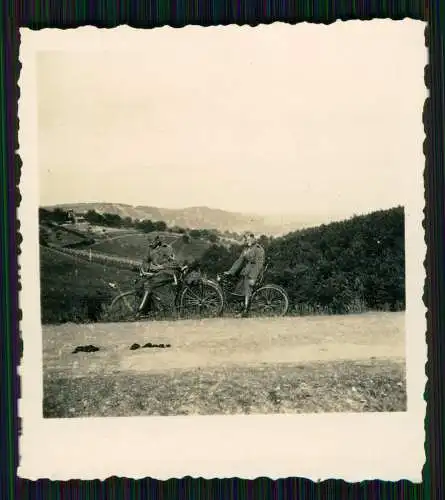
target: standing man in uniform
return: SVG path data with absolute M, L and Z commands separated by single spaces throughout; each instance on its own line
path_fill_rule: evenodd
M 143 265 L 144 271 L 152 274 L 146 277 L 144 285 L 144 293 L 143 298 L 139 307 L 139 314 L 143 311 L 154 289 L 159 288 L 174 281 L 174 271 L 180 267 L 176 260 L 173 248 L 169 245 L 161 240 L 157 235 L 149 245 L 146 257 Z
M 265 262 L 265 250 L 257 241 L 254 234 L 249 233 L 243 237 L 246 245 L 240 256 L 225 274 L 231 276 L 240 276 L 240 280 L 235 288 L 235 292 L 239 292 L 244 295 L 244 308 L 242 316 L 247 316 L 253 287 L 264 268 Z

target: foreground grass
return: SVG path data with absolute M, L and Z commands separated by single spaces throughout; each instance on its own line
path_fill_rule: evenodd
M 237 366 L 187 370 L 174 370 L 162 373 L 117 373 L 105 376 L 99 374 L 86 377 L 67 377 L 65 373 L 50 372 L 44 376 L 44 418 L 131 416 L 157 415 L 295 413 L 338 412 L 389 412 L 406 410 L 405 374 L 403 363 L 385 360 L 369 360 L 371 361 L 324 362 L 296 365 L 282 364 L 247 367 Z

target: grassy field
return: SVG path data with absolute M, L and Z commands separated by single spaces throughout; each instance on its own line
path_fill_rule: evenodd
M 133 228 L 117 228 L 109 227 L 94 225 L 86 223 L 81 223 L 76 225 L 75 224 L 76 229 L 85 233 L 88 234 L 92 233 L 93 237 L 99 239 L 115 237 L 130 236 L 139 232 Z
M 96 300 L 107 304 L 116 292 L 107 286 L 107 282 L 114 282 L 126 289 L 131 287 L 135 274 L 129 270 L 108 265 L 90 262 L 67 255 L 62 254 L 49 248 L 40 246 L 41 305 L 43 323 L 57 323 L 67 321 L 84 321 L 88 319 L 88 307 L 94 306 Z
M 73 227 L 56 226 L 52 226 L 43 224 L 39 228 L 45 232 L 47 242 L 51 245 L 59 246 L 63 247 L 64 246 L 83 243 L 88 241 L 89 236 L 85 231 L 85 233 L 76 231 Z
M 112 255 L 135 259 L 142 259 L 146 253 L 149 240 L 149 235 L 142 233 L 132 233 L 134 234 L 118 235 L 110 235 L 110 237 L 99 242 L 91 246 L 91 249 L 96 252 L 100 252 Z M 167 236 L 163 235 L 164 240 L 169 243 L 176 240 L 177 236 L 171 234 Z
M 192 262 L 200 259 L 206 250 L 210 247 L 210 243 L 205 240 L 196 239 L 192 238 L 189 242 L 185 242 L 182 238 L 178 238 L 172 245 L 174 249 L 177 259 L 181 262 Z
M 127 235 L 123 237 L 116 236 L 92 245 L 91 249 L 96 252 L 100 252 L 132 259 L 142 259 L 146 254 L 148 242 L 148 238 L 146 234 L 139 233 L 137 234 Z M 174 234 L 166 233 L 161 235 L 163 241 L 172 245 L 179 261 L 190 261 L 201 258 L 200 257 L 210 245 L 207 241 L 195 239 L 191 239 L 189 243 L 185 242 L 180 235 Z M 150 232 L 150 238 L 153 236 Z
M 369 313 L 349 316 L 239 320 L 227 318 L 214 320 L 114 324 L 45 326 L 43 330 L 44 394 L 44 415 L 49 418 L 56 417 L 256 413 L 287 413 L 382 411 L 406 411 L 404 313 Z M 148 342 L 170 344 L 171 348 L 149 348 L 129 349 L 134 342 L 143 345 Z M 76 346 L 90 344 L 100 347 L 98 352 L 72 354 Z

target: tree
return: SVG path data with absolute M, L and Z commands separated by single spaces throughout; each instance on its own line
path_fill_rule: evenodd
M 85 215 L 85 220 L 91 224 L 100 226 L 104 224 L 104 217 L 100 214 L 94 210 L 89 210 Z
M 112 214 L 106 213 L 104 214 L 103 215 L 103 223 L 104 225 L 109 227 L 118 228 L 122 227 L 123 221 L 121 217 L 117 214 Z
M 151 220 L 146 219 L 146 220 L 139 221 L 136 225 L 137 229 L 138 229 L 144 232 L 144 233 L 148 233 L 152 232 L 156 230 L 156 228 L 154 224 Z
M 55 208 L 54 210 L 50 210 L 42 208 L 39 208 L 39 222 L 50 222 L 58 224 L 62 224 L 68 222 L 69 218 L 67 212 L 60 208 Z
M 133 227 L 134 223 L 131 217 L 125 217 L 122 221 L 122 226 L 126 228 L 130 228 Z
M 65 211 L 59 208 L 55 208 L 52 214 L 52 218 L 53 222 L 55 222 L 61 224 L 68 222 L 68 213 Z
M 189 232 L 190 237 L 195 238 L 197 239 L 201 237 L 201 231 L 197 229 L 191 229 Z
M 155 230 L 161 232 L 166 231 L 167 227 L 167 224 L 163 221 L 157 221 L 153 223 Z

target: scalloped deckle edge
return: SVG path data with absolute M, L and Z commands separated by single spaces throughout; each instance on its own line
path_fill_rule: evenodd
M 114 419 L 73 419 L 45 421 L 41 418 L 42 388 L 36 381 L 40 380 L 42 343 L 38 309 L 38 258 L 35 251 L 38 239 L 37 209 L 38 205 L 37 160 L 37 138 L 35 92 L 35 54 L 37 50 L 123 50 L 137 38 L 141 40 L 147 35 L 143 31 L 122 27 L 109 29 L 87 27 L 65 30 L 46 29 L 40 31 L 22 30 L 21 72 L 18 84 L 21 91 L 19 103 L 19 157 L 23 164 L 20 191 L 22 198 L 18 213 L 23 241 L 20 246 L 21 283 L 20 306 L 22 311 L 21 332 L 24 343 L 24 353 L 19 370 L 22 384 L 22 398 L 19 402 L 23 433 L 20 437 L 20 476 L 35 480 L 42 478 L 57 480 L 80 479 L 105 479 L 112 476 L 137 478 L 152 477 L 163 479 L 188 476 L 209 478 L 233 477 L 250 478 L 261 477 L 280 478 L 300 476 L 315 480 L 341 479 L 351 482 L 376 479 L 399 480 L 400 462 L 409 455 L 409 443 L 419 444 L 419 435 L 423 439 L 425 404 L 416 409 L 415 422 L 422 421 L 421 428 L 414 429 L 408 413 L 388 416 L 384 414 L 360 415 L 325 414 L 315 415 L 185 417 L 133 417 Z M 370 428 L 390 438 L 396 433 L 405 433 L 406 441 L 398 451 L 392 450 L 392 467 L 378 477 L 364 469 L 385 459 L 385 450 L 366 446 Z M 254 27 L 247 26 L 205 27 L 190 26 L 180 29 L 191 32 L 206 30 L 233 30 L 252 31 L 290 29 L 284 22 Z M 348 458 L 355 462 L 350 472 L 334 466 L 344 459 L 348 445 L 355 446 L 356 453 Z M 291 29 L 312 29 L 329 30 L 332 25 L 313 25 L 305 23 Z M 424 328 L 425 310 L 415 317 L 416 327 Z M 329 463 L 330 470 L 317 473 L 316 467 L 324 461 Z M 425 388 L 426 378 L 417 379 L 415 383 L 416 390 Z M 177 34 L 177 28 L 164 27 L 155 29 Z M 425 253 L 421 247 L 415 255 L 424 263 Z M 294 449 L 289 449 L 290 435 L 297 436 Z M 408 479 L 422 481 L 411 468 Z M 193 455 L 192 451 L 202 446 L 202 453 Z M 338 22 L 334 24 L 362 23 L 362 21 Z M 424 282 L 424 275 L 416 279 Z M 364 450 L 370 455 L 364 459 Z M 413 266 L 418 270 L 418 262 Z M 421 345 L 419 355 L 423 354 Z

